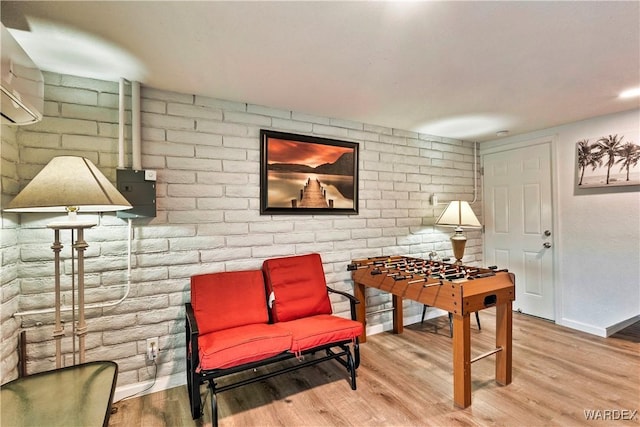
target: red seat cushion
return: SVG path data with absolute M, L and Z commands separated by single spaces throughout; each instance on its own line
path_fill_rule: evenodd
M 363 328 L 362 324 L 359 322 L 332 315 L 323 314 L 280 323 L 281 327 L 291 332 L 293 336 L 291 350 L 293 352 L 301 352 L 322 345 L 340 341 L 352 340 L 361 335 Z
M 261 270 L 222 272 L 191 276 L 191 303 L 193 307 L 200 335 L 212 332 L 245 325 L 264 323 L 268 323 L 268 315 L 266 297 L 263 275 Z
M 307 255 L 269 259 L 265 260 L 262 267 L 268 294 L 273 292 L 275 300 L 272 310 L 273 322 L 283 322 L 320 314 L 332 314 L 332 309 L 326 286 L 325 277 L 321 259 L 319 254 L 309 254 Z
M 290 349 L 292 341 L 292 336 L 290 332 L 274 324 L 252 324 L 200 335 L 198 340 L 200 363 L 199 370 L 207 370 L 229 368 L 247 363 L 264 359 L 281 353 Z

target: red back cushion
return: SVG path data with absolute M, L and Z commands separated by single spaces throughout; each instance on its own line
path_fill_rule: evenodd
M 191 303 L 193 307 L 200 334 L 256 323 L 268 323 L 268 316 L 263 275 L 261 270 L 251 270 L 249 271 L 239 271 L 214 273 L 191 276 Z
M 332 314 L 332 309 L 326 286 L 325 277 L 321 259 L 319 254 L 311 254 L 307 255 L 269 259 L 263 262 L 263 270 L 268 294 L 274 292 L 275 302 L 271 311 L 274 322 L 280 322 L 293 320 L 318 314 Z

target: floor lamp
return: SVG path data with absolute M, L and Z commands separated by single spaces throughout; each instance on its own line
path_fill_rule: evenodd
M 4 211 L 11 212 L 37 212 L 44 213 L 65 212 L 69 215 L 66 221 L 52 222 L 46 226 L 54 230 L 54 242 L 52 246 L 55 264 L 55 328 L 53 334 L 56 341 L 56 368 L 61 368 L 61 340 L 64 334 L 61 318 L 60 273 L 60 253 L 63 247 L 60 240 L 60 230 L 71 230 L 72 252 L 72 266 L 75 271 L 74 250 L 77 254 L 77 292 L 78 322 L 73 322 L 74 348 L 76 336 L 78 340 L 79 363 L 85 363 L 85 336 L 87 332 L 84 308 L 84 253 L 88 245 L 84 239 L 84 230 L 96 226 L 95 222 L 78 220 L 77 212 L 103 212 L 130 209 L 131 205 L 89 159 L 73 156 L 60 156 L 52 159 L 9 204 Z M 72 289 L 72 312 L 75 319 L 75 296 Z M 72 271 L 72 283 L 74 283 L 76 272 Z
M 455 265 L 461 265 L 466 243 L 466 237 L 463 233 L 464 228 L 480 228 L 481 225 L 474 213 L 468 202 L 464 201 L 451 201 L 446 208 L 438 218 L 434 224 L 444 226 L 455 227 L 455 233 L 450 239 L 452 244 L 454 255 L 456 259 Z

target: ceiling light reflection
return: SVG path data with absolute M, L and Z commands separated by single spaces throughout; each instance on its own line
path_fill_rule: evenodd
M 435 135 L 445 135 L 448 137 L 456 139 L 464 139 L 485 137 L 489 134 L 494 135 L 499 130 L 511 128 L 514 123 L 514 119 L 508 116 L 492 115 L 467 115 L 463 116 L 453 117 L 431 122 L 416 127 L 416 130 L 421 133 Z
M 30 31 L 8 29 L 13 36 L 41 70 L 58 73 L 110 81 L 118 81 L 120 77 L 135 81 L 143 81 L 147 75 L 147 71 L 143 64 L 135 57 L 120 47 L 100 38 L 78 30 L 34 18 L 28 18 Z
M 620 93 L 619 97 L 622 98 L 630 98 L 640 96 L 640 87 L 636 87 L 636 88 L 629 89 L 624 91 Z

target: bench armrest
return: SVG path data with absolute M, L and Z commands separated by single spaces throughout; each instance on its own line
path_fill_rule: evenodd
M 192 336 L 197 336 L 199 333 L 198 327 L 194 312 L 191 303 L 185 303 L 185 310 L 187 326 L 188 327 L 190 331 Z
M 352 320 L 356 320 L 356 309 L 355 305 L 360 303 L 360 301 L 352 295 L 351 295 L 346 292 L 336 290 L 327 286 L 327 290 L 332 293 L 335 293 L 343 296 L 349 299 L 350 304 L 351 318 Z
M 194 368 L 198 366 L 199 349 L 198 348 L 198 340 L 199 332 L 197 323 L 191 303 L 185 303 L 185 320 L 187 352 L 187 356 L 191 361 Z

